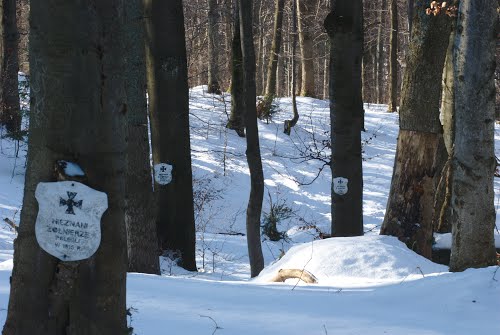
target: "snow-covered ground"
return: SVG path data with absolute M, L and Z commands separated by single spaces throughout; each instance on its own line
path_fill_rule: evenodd
M 329 135 L 329 113 L 327 101 L 298 97 L 300 120 L 290 136 L 283 134 L 283 121 L 292 117 L 290 98 L 278 99 L 278 112 L 270 123 L 259 121 L 260 136 L 266 188 L 263 213 L 269 213 L 271 206 L 282 209 L 283 218 L 277 228 L 287 235 L 286 241 L 272 242 L 262 237 L 266 267 L 259 277 L 250 281 L 245 232 L 245 212 L 249 191 L 249 176 L 245 155 L 245 140 L 224 127 L 230 110 L 230 97 L 205 94 L 202 87 L 191 89 L 191 139 L 197 214 L 197 259 L 199 271 L 195 273 L 184 271 L 168 258 L 161 258 L 163 276 L 132 274 L 128 276 L 128 304 L 131 314 L 129 321 L 136 334 L 242 334 L 358 334 L 363 335 L 386 334 L 500 334 L 500 272 L 497 267 L 448 274 L 446 267 L 431 262 L 411 252 L 395 238 L 377 235 L 383 218 L 390 184 L 398 130 L 398 115 L 386 113 L 383 105 L 366 105 L 364 144 L 364 215 L 365 237 L 318 240 L 318 234 L 330 232 L 330 170 L 321 160 L 327 153 L 322 150 Z M 0 142 L 0 299 L 0 324 L 5 320 L 9 289 L 9 278 L 12 267 L 12 244 L 15 234 L 2 220 L 7 217 L 18 224 L 22 199 L 26 146 L 21 145 L 17 159 L 15 143 L 3 138 Z M 318 279 L 318 284 L 304 284 L 293 279 L 283 283 L 268 283 L 281 268 L 306 269 Z M 500 182 L 495 180 L 496 208 L 500 207 Z M 500 131 L 497 127 L 496 142 L 500 149 Z M 445 236 L 437 238 L 444 244 L 448 242 Z M 500 220 L 497 209 L 497 228 Z

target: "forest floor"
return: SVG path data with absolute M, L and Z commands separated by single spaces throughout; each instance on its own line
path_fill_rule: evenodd
M 329 116 L 328 101 L 297 97 L 300 120 L 289 137 L 283 133 L 283 121 L 292 118 L 290 97 L 276 100 L 276 111 L 269 123 L 258 121 L 266 190 L 264 198 L 263 221 L 272 213 L 278 218 L 278 230 L 286 237 L 274 243 L 263 235 L 262 244 L 266 267 L 259 277 L 251 280 L 245 233 L 245 213 L 249 192 L 249 176 L 245 154 L 246 141 L 225 127 L 230 109 L 230 95 L 216 96 L 204 93 L 204 86 L 190 90 L 191 147 L 192 151 L 197 231 L 197 256 L 198 272 L 188 272 L 176 266 L 175 255 L 161 258 L 162 276 L 128 274 L 127 303 L 130 310 L 129 324 L 137 335 L 175 334 L 183 335 L 286 334 L 308 335 L 355 334 L 365 335 L 394 334 L 408 335 L 463 334 L 500 335 L 500 267 L 473 269 L 460 273 L 449 273 L 446 267 L 432 262 L 414 253 L 395 238 L 378 235 L 385 211 L 392 173 L 398 130 L 398 115 L 386 113 L 386 105 L 365 105 L 365 132 L 363 136 L 364 211 L 363 215 L 365 236 L 319 240 L 319 233 L 330 233 L 330 168 L 324 163 L 328 160 Z M 0 325 L 4 322 L 7 308 L 15 231 L 2 220 L 7 218 L 18 224 L 22 201 L 27 143 L 18 144 L 5 138 L 0 140 Z M 305 269 L 317 278 L 318 284 L 307 284 L 291 279 L 283 283 L 269 283 L 281 268 Z M 497 214 L 496 243 L 500 248 L 500 178 L 495 178 L 495 206 Z M 495 141 L 500 152 L 500 128 L 496 127 Z M 450 236 L 436 236 L 437 241 L 448 241 Z

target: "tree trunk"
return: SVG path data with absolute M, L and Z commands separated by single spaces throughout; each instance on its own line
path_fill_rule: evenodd
M 231 110 L 229 119 L 226 127 L 235 130 L 240 137 L 245 137 L 244 127 L 245 129 L 244 100 L 244 89 L 243 66 L 243 59 L 241 46 L 239 11 L 238 0 L 234 0 L 234 27 L 232 43 L 232 56 L 231 60 L 232 66 L 231 75 Z
M 296 93 L 295 95 L 296 87 L 295 62 L 296 43 L 297 29 L 297 11 L 296 0 L 292 0 L 292 42 L 291 59 L 292 67 L 291 65 L 292 81 L 292 100 L 293 118 L 290 120 L 285 120 L 284 125 L 284 134 L 291 135 L 291 130 L 297 123 L 299 119 L 299 115 L 296 100 Z
M 144 45 L 144 14 L 141 0 L 129 0 L 125 2 L 126 17 L 125 28 L 127 36 L 125 58 L 127 63 L 126 70 L 126 91 L 128 103 L 128 157 L 127 180 L 126 212 L 125 219 L 127 230 L 128 262 L 128 271 L 155 274 L 160 274 L 159 261 L 159 252 L 154 213 L 154 207 L 150 161 L 150 151 L 148 133 L 146 90 L 145 49 L 139 46 Z
M 180 265 L 189 270 L 196 271 L 195 252 L 195 230 L 189 128 L 189 102 L 183 9 L 181 0 L 164 1 L 160 0 L 144 0 L 145 5 L 147 40 L 146 49 L 147 79 L 149 98 L 149 108 L 151 127 L 153 162 L 155 166 L 161 163 L 173 166 L 171 182 L 160 185 L 159 180 L 155 180 L 155 192 L 158 210 L 157 217 L 157 229 L 162 250 L 167 250 L 180 254 Z
M 220 45 L 218 30 L 218 21 L 217 4 L 217 0 L 208 0 L 208 69 L 208 93 L 211 93 L 220 95 L 221 91 L 219 81 L 219 74 L 218 45 Z
M 20 111 L 20 106 L 18 88 L 18 71 L 19 67 L 18 58 L 18 33 L 16 15 L 16 0 L 2 0 L 1 16 L 2 20 L 1 29 L 2 40 L 1 49 L 0 88 L 0 125 L 5 125 L 7 132 L 11 134 L 14 138 L 20 138 L 21 122 L 22 117 Z
M 266 96 L 274 97 L 276 94 L 276 84 L 277 72 L 278 58 L 281 51 L 282 33 L 283 12 L 284 4 L 284 0 L 276 0 L 275 15 L 273 38 L 267 71 L 267 79 L 265 92 Z
M 429 2 L 423 0 L 416 0 L 414 28 L 407 58 L 407 66 L 403 81 L 400 112 L 400 130 L 389 197 L 386 212 L 380 234 L 396 236 L 411 249 L 430 259 L 432 254 L 433 225 L 435 196 L 446 157 L 439 115 L 439 104 L 442 73 L 450 31 L 451 20 L 446 16 L 429 16 L 424 13 Z
M 247 239 L 251 272 L 251 277 L 255 277 L 260 273 L 264 266 L 264 262 L 260 238 L 260 220 L 262 208 L 264 185 L 264 179 L 260 151 L 256 110 L 255 64 L 255 58 L 253 42 L 252 23 L 252 0 L 240 0 L 240 23 L 241 45 L 243 58 L 244 80 L 245 121 L 246 129 L 247 148 L 246 152 L 247 160 L 250 172 L 251 185 L 249 201 L 247 209 L 246 220 Z
M 363 120 L 362 85 L 361 72 L 363 49 L 363 8 L 361 0 L 334 0 L 332 9 L 325 20 L 324 24 L 330 40 L 330 104 L 332 157 L 331 161 L 332 177 L 332 236 L 354 236 L 363 235 L 362 200 L 362 172 L 361 135 Z
M 408 26 L 408 30 L 410 38 L 411 40 L 412 31 L 413 27 L 414 13 L 415 15 L 414 6 L 414 0 L 408 0 L 407 8 Z
M 302 70 L 301 91 L 300 96 L 316 97 L 316 93 L 314 79 L 314 39 L 312 31 L 314 16 L 314 10 L 316 7 L 316 0 L 298 0 L 297 4 L 298 8 L 299 45 L 300 44 Z
M 397 112 L 398 92 L 398 64 L 397 60 L 398 44 L 398 21 L 397 0 L 390 0 L 391 33 L 390 34 L 390 47 L 389 70 L 389 95 L 388 112 Z
M 452 215 L 452 246 L 450 264 L 450 271 L 462 271 L 471 267 L 483 267 L 496 264 L 494 240 L 495 211 L 494 206 L 493 174 L 495 169 L 494 140 L 495 87 L 494 82 L 495 60 L 495 48 L 498 24 L 497 8 L 498 2 L 487 0 L 461 0 L 459 8 L 453 54 L 454 68 L 454 82 L 455 134 L 452 161 L 452 193 L 451 197 Z
M 27 170 L 19 234 L 15 241 L 14 262 L 7 319 L 3 331 L 3 335 L 127 334 L 126 315 L 126 278 L 127 262 L 126 231 L 124 222 L 126 153 L 127 105 L 125 92 L 123 31 L 124 13 L 121 1 L 103 0 L 95 2 L 91 11 L 87 2 L 59 1 L 49 2 L 31 1 L 30 57 L 31 87 L 30 139 L 28 146 Z M 63 262 L 43 251 L 35 238 L 35 223 L 38 205 L 34 193 L 39 182 L 54 181 L 54 165 L 57 160 L 76 161 L 86 173 L 88 186 L 108 194 L 108 208 L 101 220 L 101 243 L 98 250 L 91 258 L 74 262 Z
M 376 95 L 376 102 L 380 104 L 384 102 L 384 71 L 385 67 L 384 64 L 385 60 L 384 43 L 384 36 L 383 32 L 384 24 L 385 13 L 384 12 L 387 8 L 387 0 L 381 0 L 381 6 L 379 14 L 379 23 L 377 35 L 377 40 L 376 63 L 376 81 L 375 85 Z

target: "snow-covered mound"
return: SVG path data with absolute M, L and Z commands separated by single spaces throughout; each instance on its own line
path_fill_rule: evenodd
M 358 287 L 368 285 L 381 284 L 405 280 L 417 279 L 432 273 L 441 273 L 447 271 L 447 267 L 434 263 L 410 250 L 401 242 L 397 238 L 388 236 L 372 236 L 332 238 L 294 246 L 278 261 L 265 268 L 255 280 L 259 282 L 268 282 L 281 269 L 305 269 L 315 276 L 321 285 L 330 285 L 344 287 Z

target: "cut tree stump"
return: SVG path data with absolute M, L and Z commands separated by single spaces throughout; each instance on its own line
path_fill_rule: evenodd
M 306 283 L 311 284 L 316 284 L 317 282 L 317 278 L 309 272 L 307 270 L 295 269 L 280 269 L 275 277 L 274 277 L 269 281 L 274 282 L 284 282 L 288 279 L 299 279 Z

